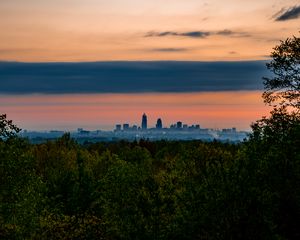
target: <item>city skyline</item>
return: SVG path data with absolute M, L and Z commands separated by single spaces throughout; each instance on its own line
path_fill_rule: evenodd
M 248 131 L 239 131 L 235 127 L 219 129 L 206 128 L 202 128 L 200 124 L 195 124 L 189 125 L 184 122 L 177 120 L 169 126 L 163 125 L 163 121 L 161 117 L 157 118 L 155 126 L 148 126 L 148 117 L 145 112 L 142 115 L 140 124 L 136 124 L 127 122 L 116 124 L 114 129 L 107 130 L 99 129 L 88 130 L 81 127 L 74 131 L 51 130 L 47 131 L 31 131 L 25 129 L 18 134 L 21 136 L 27 138 L 34 143 L 40 143 L 63 136 L 66 133 L 70 134 L 76 141 L 81 142 L 90 141 L 94 142 L 103 141 L 107 142 L 123 140 L 131 141 L 135 141 L 143 139 L 146 139 L 150 141 L 165 140 L 197 140 L 210 141 L 214 140 L 230 142 L 240 142 L 247 138 L 249 133 Z
M 141 114 L 145 112 L 154 117 L 150 119 L 149 125 L 155 126 L 155 120 L 160 117 L 164 119 L 164 124 L 170 125 L 176 119 L 180 119 L 189 124 L 195 122 L 199 122 L 204 128 L 229 128 L 233 126 L 240 130 L 250 130 L 250 124 L 264 115 L 268 115 L 270 108 L 261 101 L 261 91 L 241 91 L 239 92 L 193 93 L 165 93 L 159 94 L 155 93 L 133 94 L 88 94 L 56 95 L 0 95 L 0 102 L 1 110 L 5 112 L 17 125 L 23 129 L 36 130 L 49 130 L 54 129 L 71 131 L 81 127 L 89 130 L 100 128 L 106 130 L 113 129 L 116 122 L 125 122 L 129 121 L 135 124 L 139 124 Z
M 128 123 L 130 122 L 123 123 L 119 123 L 115 125 L 115 127 L 114 131 L 142 131 L 152 129 L 160 130 L 167 129 L 200 129 L 200 124 L 193 124 L 189 126 L 189 125 L 179 120 L 175 120 L 175 122 L 168 126 L 164 125 L 163 124 L 162 118 L 157 118 L 156 123 L 154 126 L 148 126 L 148 117 L 146 113 L 143 113 L 142 118 L 141 124 L 140 125 L 136 124 Z

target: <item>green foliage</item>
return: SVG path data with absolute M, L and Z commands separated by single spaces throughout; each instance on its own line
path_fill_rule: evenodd
M 273 74 L 272 78 L 264 78 L 265 91 L 263 94 L 264 101 L 269 104 L 278 103 L 283 106 L 289 106 L 294 107 L 300 109 L 300 38 L 295 36 L 293 38 L 289 38 L 281 42 L 281 44 L 275 47 L 271 55 L 272 61 L 266 65 Z
M 5 142 L 0 142 L 0 188 L 1 192 L 0 199 L 0 220 L 1 224 L 0 231 L 0 238 L 15 239 L 30 237 L 31 229 L 37 228 L 38 224 L 39 212 L 43 209 L 45 200 L 43 194 L 45 191 L 45 186 L 40 177 L 36 175 L 35 166 L 35 160 L 31 151 L 31 145 L 27 142 L 21 139 L 15 138 L 11 138 Z
M 32 234 L 31 238 L 34 239 L 84 239 L 82 240 L 89 239 L 105 239 L 103 235 L 102 228 L 103 223 L 100 219 L 95 216 L 87 215 L 88 214 L 82 215 L 71 215 L 73 216 L 55 214 L 47 212 L 44 212 L 40 219 L 40 225 L 38 230 Z
M 2 137 L 3 138 L 6 138 L 15 136 L 16 134 L 17 133 L 21 131 L 21 129 L 17 127 L 17 126 L 12 123 L 12 120 L 8 120 L 6 117 L 6 114 L 0 114 L 0 141 Z
M 261 169 L 260 174 L 261 182 L 274 194 L 276 210 L 274 213 L 276 220 L 277 227 L 286 239 L 297 239 L 299 235 L 298 224 L 300 217 L 300 136 L 300 115 L 296 112 L 289 113 L 285 108 L 281 108 L 272 110 L 270 118 L 264 118 L 253 125 L 253 133 L 248 143 L 248 149 L 247 154 L 257 160 L 258 167 Z
M 253 132 L 247 142 L 239 145 L 225 144 L 217 142 L 206 143 L 198 141 L 182 142 L 159 141 L 155 142 L 122 142 L 79 146 L 68 134 L 55 141 L 33 145 L 22 139 L 13 138 L 0 142 L 1 178 L 1 199 L 0 239 L 256 239 L 295 239 L 299 236 L 298 223 L 300 204 L 300 169 L 299 165 L 300 155 L 299 146 L 300 133 L 299 114 L 289 115 L 285 109 L 274 110 L 271 118 L 265 118 L 253 125 Z

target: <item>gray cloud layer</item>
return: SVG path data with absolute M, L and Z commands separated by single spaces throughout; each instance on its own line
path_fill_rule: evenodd
M 288 20 L 300 18 L 300 4 L 299 6 L 295 6 L 290 8 L 287 10 L 283 10 L 283 9 L 279 11 L 276 15 L 277 15 L 275 19 L 277 21 L 286 21 Z
M 126 93 L 159 92 L 184 92 L 207 91 L 225 91 L 248 90 L 255 90 L 262 89 L 262 77 L 268 75 L 264 61 L 222 62 L 209 62 L 155 61 L 153 62 L 96 62 L 74 63 L 32 63 L 0 62 L 0 93 L 5 94 L 22 94 L 43 93 L 47 94 L 56 93 L 62 94 L 67 93 Z
M 212 35 L 228 36 L 237 37 L 248 37 L 251 35 L 250 34 L 243 32 L 236 32 L 231 30 L 225 29 L 224 30 L 218 31 L 193 31 L 185 32 L 167 31 L 161 32 L 153 31 L 147 32 L 144 37 L 159 37 L 176 36 L 194 38 L 205 38 Z
M 186 48 L 153 48 L 155 49 L 151 49 L 151 51 L 156 52 L 182 52 L 190 50 Z
M 173 36 L 180 36 L 196 38 L 204 38 L 210 35 L 210 32 L 198 31 L 184 32 L 166 31 L 164 32 L 149 32 L 144 36 L 147 37 L 156 37 Z

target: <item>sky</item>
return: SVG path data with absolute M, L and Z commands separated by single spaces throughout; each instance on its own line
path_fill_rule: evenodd
M 267 115 L 269 108 L 263 105 L 260 98 L 261 92 L 257 91 L 228 91 L 224 92 L 162 93 L 147 93 L 79 94 L 58 94 L 45 95 L 41 94 L 27 95 L 0 95 L 0 108 L 8 113 L 8 117 L 13 116 L 16 124 L 26 129 L 33 130 L 68 130 L 73 131 L 80 127 L 89 130 L 110 130 L 114 128 L 116 124 L 121 124 L 125 123 L 141 125 L 142 115 L 145 111 L 148 117 L 148 123 L 149 127 L 154 127 L 158 118 L 162 119 L 164 127 L 168 127 L 172 124 L 181 121 L 189 125 L 196 124 L 200 124 L 202 128 L 209 128 L 218 129 L 235 127 L 240 130 L 250 130 L 250 123 L 258 119 L 263 115 Z
M 23 128 L 39 130 L 46 129 L 54 129 L 71 130 L 77 127 L 111 129 L 115 123 L 124 121 L 139 123 L 143 111 L 151 116 L 154 124 L 155 118 L 162 117 L 165 123 L 169 124 L 178 120 L 189 123 L 198 123 L 203 126 L 219 128 L 235 126 L 242 130 L 249 129 L 250 123 L 267 114 L 269 108 L 262 103 L 261 94 L 263 90 L 262 77 L 269 75 L 265 66 L 273 47 L 288 37 L 300 34 L 300 4 L 298 0 L 226 0 L 109 0 L 0 0 L 0 113 L 5 113 Z
M 0 60 L 45 62 L 46 61 L 97 61 L 126 60 L 185 60 L 202 61 L 257 60 L 266 59 L 274 45 L 280 40 L 299 33 L 300 2 L 297 0 L 182 0 L 52 0 L 0 0 L 0 7 Z

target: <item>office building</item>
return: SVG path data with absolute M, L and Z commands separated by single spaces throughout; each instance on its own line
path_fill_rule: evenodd
M 127 124 L 123 124 L 123 129 L 124 131 L 128 131 L 129 129 L 129 124 L 125 123 Z
M 162 120 L 159 118 L 157 121 L 156 125 L 156 129 L 162 129 Z

